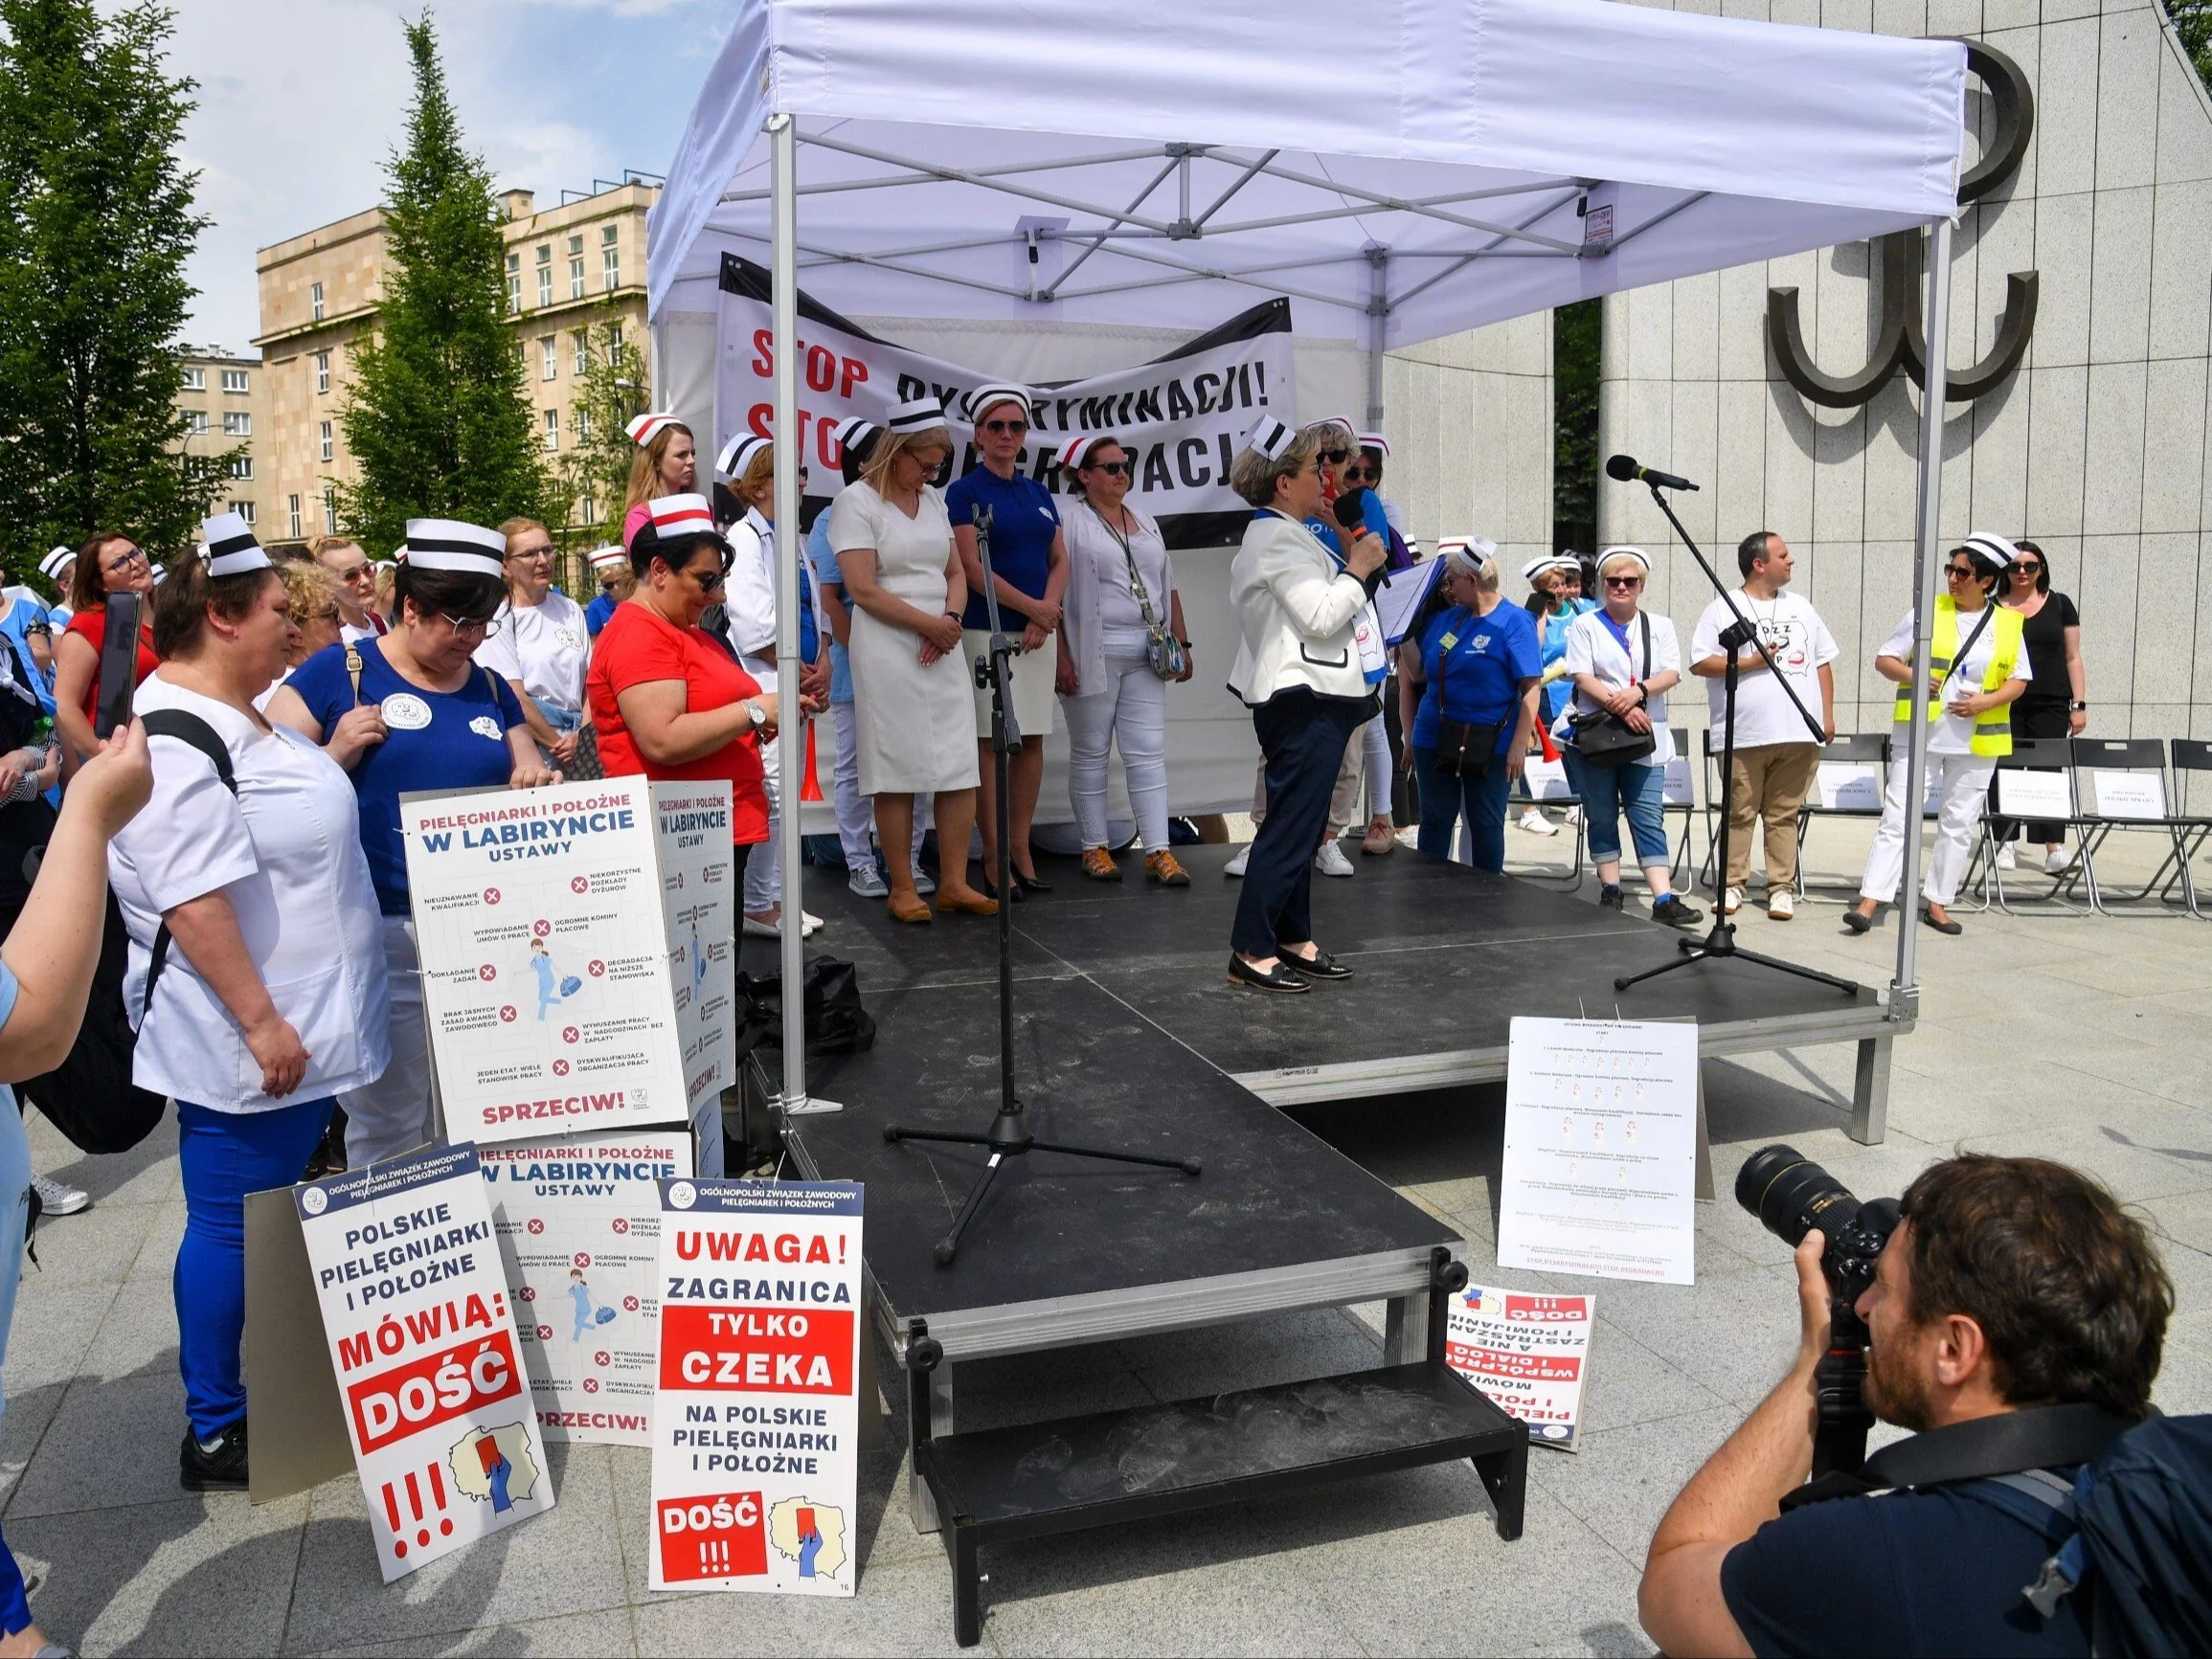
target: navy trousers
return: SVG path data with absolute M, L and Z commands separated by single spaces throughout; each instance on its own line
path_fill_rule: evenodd
M 1303 687 L 1283 691 L 1252 711 L 1264 760 L 1268 814 L 1251 847 L 1232 936 L 1233 949 L 1251 958 L 1276 955 L 1278 945 L 1303 943 L 1312 937 L 1310 916 L 1311 863 L 1325 828 L 1330 798 L 1350 736 L 1376 712 L 1371 698 L 1326 697 Z

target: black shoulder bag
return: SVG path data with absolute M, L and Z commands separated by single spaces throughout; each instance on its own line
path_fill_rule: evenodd
M 1623 715 L 1600 708 L 1573 716 L 1573 747 L 1587 764 L 1611 769 L 1643 759 L 1656 750 L 1656 734 L 1650 730 L 1638 732 L 1629 727 Z M 1638 612 L 1644 664 L 1643 681 L 1650 678 L 1652 656 L 1651 634 L 1648 615 Z

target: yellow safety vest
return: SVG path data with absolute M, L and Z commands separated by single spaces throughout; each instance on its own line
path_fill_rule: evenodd
M 1941 718 L 1943 685 L 1961 643 L 1958 614 L 1950 595 L 1938 595 L 1930 642 L 1931 678 L 1927 715 L 1931 722 Z M 1980 689 L 1992 692 L 2015 676 L 2023 651 L 2023 618 L 2019 612 L 1997 605 L 1988 627 L 1994 638 L 1994 651 Z M 1976 717 L 1970 744 L 1973 754 L 1993 759 L 2012 753 L 2011 705 L 1984 711 Z M 1897 722 L 1910 722 L 1910 686 L 1901 686 L 1894 712 Z

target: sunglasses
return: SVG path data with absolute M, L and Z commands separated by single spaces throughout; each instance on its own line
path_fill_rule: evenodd
M 1347 466 L 1341 476 L 1348 482 L 1378 482 L 1381 476 L 1380 468 L 1358 466 Z
M 1634 588 L 1641 585 L 1644 579 L 1641 575 L 1634 574 L 1617 575 L 1608 574 L 1601 579 L 1608 588 Z
M 1348 458 L 1350 451 L 1342 447 L 1320 452 L 1317 457 L 1318 460 L 1331 467 L 1341 466 Z
M 1116 476 L 1134 476 L 1134 465 L 1129 460 L 1095 462 L 1093 470 Z
M 2044 567 L 2041 564 L 2022 561 L 2016 561 L 2012 567 L 2015 572 L 2023 575 L 2033 575 L 2040 574 Z
M 720 570 L 707 572 L 694 572 L 689 573 L 703 593 L 711 594 L 722 590 L 725 583 L 724 574 Z
M 997 419 L 984 422 L 981 430 L 991 433 L 1016 435 L 1024 434 L 1029 429 L 1027 421 Z
M 1960 565 L 1954 564 L 1947 566 L 1946 575 L 1952 579 L 1974 579 L 1976 573 L 1971 565 Z

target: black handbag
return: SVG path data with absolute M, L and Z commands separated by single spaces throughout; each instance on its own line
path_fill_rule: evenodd
M 1439 723 L 1435 752 L 1436 770 L 1443 774 L 1467 778 L 1485 777 L 1502 728 L 1502 723 L 1476 724 L 1442 718 Z
M 1574 749 L 1586 764 L 1609 769 L 1638 761 L 1654 753 L 1657 736 L 1651 729 L 1639 732 L 1630 729 L 1624 716 L 1607 709 L 1582 711 L 1571 717 Z M 1649 617 L 1639 613 L 1645 679 L 1649 678 L 1652 655 Z

